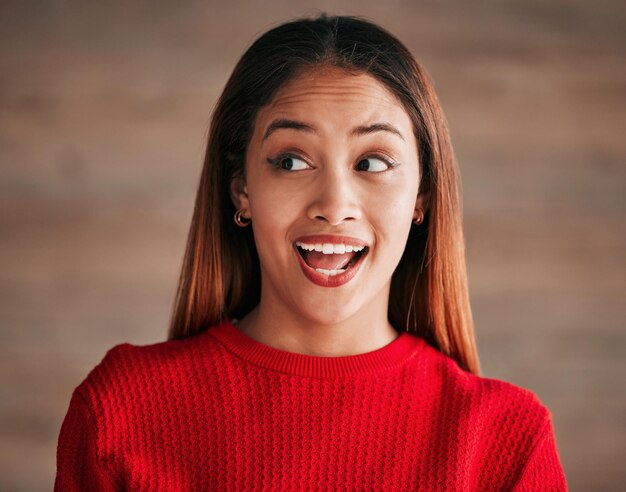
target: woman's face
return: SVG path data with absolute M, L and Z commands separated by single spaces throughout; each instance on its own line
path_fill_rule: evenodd
M 402 256 L 416 208 L 423 208 L 422 197 L 418 197 L 419 169 L 417 144 L 410 118 L 399 101 L 385 86 L 368 74 L 354 75 L 341 69 L 328 68 L 306 72 L 283 86 L 270 103 L 259 110 L 246 157 L 246 181 L 233 181 L 232 195 L 236 205 L 246 210 L 244 217 L 251 218 L 255 241 L 260 261 L 262 283 L 261 304 L 274 314 L 287 313 L 318 324 L 338 324 L 359 313 L 366 316 L 382 309 L 386 316 L 392 274 Z

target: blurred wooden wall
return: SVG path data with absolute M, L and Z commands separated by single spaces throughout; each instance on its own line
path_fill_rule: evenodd
M 625 299 L 626 138 L 626 14 L 623 2 L 601 1 L 373 2 L 246 2 L 0 2 L 0 363 L 2 379 L 0 405 L 0 490 L 49 490 L 54 476 L 56 440 L 72 391 L 112 345 L 124 342 L 143 344 L 164 340 L 188 228 L 211 108 L 240 54 L 258 34 L 281 21 L 322 10 L 363 15 L 387 27 L 404 41 L 429 70 L 447 115 L 462 173 L 470 286 L 483 374 L 507 380 L 535 391 L 553 413 L 559 449 L 571 490 L 626 490 Z

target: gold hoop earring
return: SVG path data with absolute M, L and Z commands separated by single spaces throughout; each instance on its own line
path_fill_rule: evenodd
M 421 209 L 418 209 L 418 217 L 414 219 L 415 226 L 416 225 L 420 225 L 422 222 L 424 218 L 424 215 Z
M 242 216 L 245 210 L 246 209 L 239 209 L 234 215 L 234 219 L 236 224 L 240 227 L 246 227 L 251 223 L 251 219 L 242 220 Z

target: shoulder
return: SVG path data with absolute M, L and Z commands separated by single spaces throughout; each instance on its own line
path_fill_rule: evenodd
M 447 404 L 469 418 L 475 426 L 486 434 L 493 433 L 494 439 L 502 435 L 521 436 L 534 442 L 543 432 L 551 419 L 551 413 L 536 394 L 528 389 L 499 379 L 474 375 L 464 370 L 452 359 L 428 345 L 425 350 L 429 364 L 430 376 L 441 389 L 441 396 Z
M 475 471 L 476 489 L 481 490 L 492 487 L 503 490 L 509 490 L 542 442 L 553 439 L 552 414 L 533 391 L 499 379 L 478 376 L 465 371 L 451 358 L 429 346 L 425 350 L 426 368 L 428 379 L 439 399 L 436 406 L 442 422 L 440 433 L 455 442 L 461 442 L 467 461 Z
M 151 344 L 141 345 L 126 343 L 118 344 L 107 351 L 102 359 L 88 374 L 76 390 L 88 404 L 100 405 L 106 402 L 121 403 L 130 398 L 137 398 L 137 395 L 157 394 L 163 391 L 174 391 L 178 388 L 184 388 L 201 378 L 201 373 L 211 374 L 214 366 L 219 365 L 219 358 L 223 351 L 220 344 L 211 336 L 209 329 L 186 339 L 169 340 Z

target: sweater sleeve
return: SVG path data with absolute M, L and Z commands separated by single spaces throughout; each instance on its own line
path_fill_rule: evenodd
M 558 455 L 552 422 L 551 418 L 548 418 L 543 430 L 527 462 L 522 471 L 518 480 L 513 489 L 515 492 L 534 491 L 567 491 L 566 479 Z
M 98 463 L 96 433 L 94 422 L 88 407 L 78 391 L 73 392 L 68 411 L 62 425 L 57 446 L 57 470 L 54 491 L 111 491 L 115 490 L 113 483 Z

